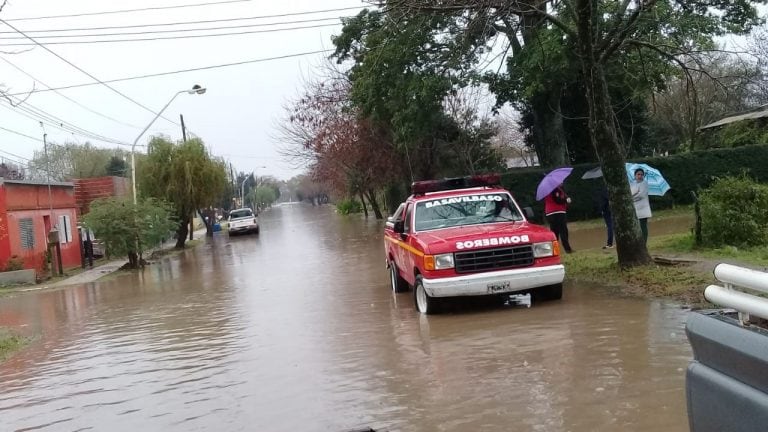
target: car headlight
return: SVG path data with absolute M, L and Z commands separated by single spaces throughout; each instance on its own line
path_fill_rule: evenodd
M 454 267 L 454 261 L 452 252 L 447 254 L 431 255 L 424 255 L 425 270 L 436 270 L 449 269 Z
M 442 269 L 449 269 L 454 267 L 454 260 L 452 252 L 447 254 L 435 255 L 435 267 L 437 270 Z
M 554 255 L 554 249 L 553 242 L 544 242 L 540 243 L 533 243 L 533 253 L 535 258 L 549 257 Z

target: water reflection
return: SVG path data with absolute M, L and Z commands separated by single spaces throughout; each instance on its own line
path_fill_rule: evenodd
M 687 427 L 683 389 L 684 369 L 691 355 L 683 331 L 685 311 L 665 304 L 610 297 L 594 287 L 567 285 L 563 301 L 524 308 L 466 308 L 450 315 L 425 317 L 415 313 L 411 293 L 393 295 L 389 291 L 379 222 L 335 215 L 330 209 L 290 205 L 261 214 L 261 235 L 233 238 L 221 234 L 195 250 L 151 266 L 139 275 L 124 275 L 107 282 L 11 298 L 0 301 L 0 323 L 40 337 L 29 348 L 0 366 L 0 417 L 9 430 L 32 428 L 43 430 L 241 430 L 246 431 L 345 430 L 363 426 L 392 431 L 508 430 L 535 431 L 683 430 Z

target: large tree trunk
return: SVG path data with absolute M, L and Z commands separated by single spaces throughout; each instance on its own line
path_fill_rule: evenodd
M 210 209 L 202 210 L 198 209 L 198 214 L 203 221 L 206 227 L 206 237 L 213 237 L 213 226 L 215 222 L 215 211 Z
M 540 165 L 546 167 L 556 167 L 570 164 L 561 109 L 562 83 L 556 83 L 543 88 L 528 100 L 533 119 L 533 125 L 532 132 L 535 151 Z M 546 21 L 540 18 L 539 11 L 546 8 L 546 0 L 535 0 L 530 3 L 519 3 L 523 11 L 521 15 L 521 30 L 511 29 L 507 36 L 513 43 L 514 50 L 513 55 L 525 49 L 538 49 L 540 30 L 546 29 Z M 525 45 L 518 43 L 518 30 Z
M 361 189 L 359 192 L 359 197 L 361 204 L 363 208 L 364 214 L 364 216 L 367 220 L 368 216 L 368 211 L 363 192 Z
M 177 229 L 177 239 L 175 247 L 177 249 L 182 249 L 185 247 L 185 243 L 187 238 L 188 231 L 189 231 L 188 227 L 190 222 L 188 214 L 186 215 L 179 221 L 179 225 Z
M 533 134 L 535 150 L 541 166 L 548 167 L 556 167 L 570 164 L 560 103 L 562 89 L 558 86 L 553 86 L 541 92 L 529 100 L 533 116 Z
M 377 220 L 381 220 L 384 218 L 380 207 L 376 198 L 376 193 L 371 189 L 367 189 L 366 195 Z
M 601 162 L 604 180 L 607 186 L 614 223 L 619 266 L 623 268 L 648 264 L 652 262 L 642 235 L 632 200 L 625 167 L 625 157 L 617 134 L 614 117 L 603 65 L 597 61 L 593 39 L 593 21 L 596 10 L 594 0 L 576 0 L 577 20 L 579 43 L 579 52 L 583 67 L 589 112 L 589 127 L 591 142 Z
M 140 262 L 138 253 L 134 251 L 128 253 L 129 268 L 133 269 L 137 269 L 139 268 L 139 264 Z

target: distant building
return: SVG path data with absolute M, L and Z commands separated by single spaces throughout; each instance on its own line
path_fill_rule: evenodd
M 719 120 L 700 127 L 699 131 L 710 129 L 717 128 L 738 122 L 750 120 L 763 121 L 768 117 L 768 107 L 764 105 L 742 114 L 726 117 Z
M 123 177 L 109 176 L 104 177 L 77 179 L 73 180 L 75 195 L 75 199 L 78 211 L 78 215 L 83 215 L 89 213 L 90 204 L 95 200 L 101 198 L 128 196 L 130 193 L 130 184 L 129 179 Z
M 58 229 L 61 249 L 62 263 L 65 268 L 78 266 L 81 262 L 80 249 L 77 232 L 77 210 L 73 183 L 54 182 L 50 183 L 50 196 L 47 182 L 24 180 L 12 180 L 0 178 L 0 268 L 4 268 L 10 257 L 17 256 L 23 260 L 25 268 L 34 269 L 39 273 L 44 269 L 48 242 L 48 233 L 54 228 Z

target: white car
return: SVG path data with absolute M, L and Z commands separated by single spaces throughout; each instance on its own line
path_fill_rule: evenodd
M 229 215 L 228 222 L 228 230 L 229 234 L 248 233 L 259 233 L 258 217 L 253 212 L 250 208 L 242 208 L 240 209 L 232 210 Z

